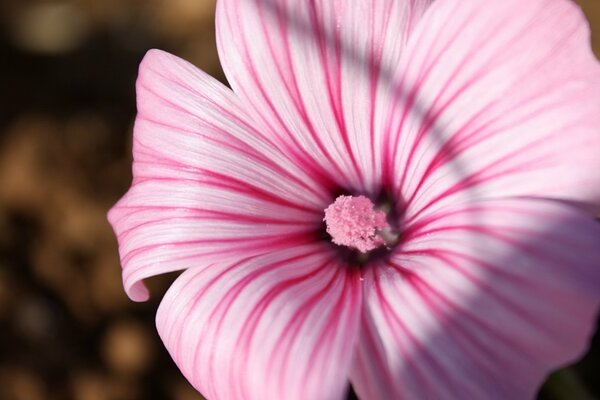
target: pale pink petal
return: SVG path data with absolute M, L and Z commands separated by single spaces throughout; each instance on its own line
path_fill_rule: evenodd
M 369 399 L 407 398 L 423 399 L 531 399 L 549 372 L 581 356 L 593 332 L 600 299 L 600 225 L 583 212 L 561 203 L 539 200 L 514 199 L 489 201 L 438 213 L 418 226 L 407 227 L 405 244 L 390 262 L 368 272 L 365 278 L 365 311 L 356 359 L 350 375 L 359 396 Z
M 220 263 L 185 271 L 170 288 L 158 310 L 157 325 L 161 337 L 176 363 L 194 387 L 210 400 L 342 399 L 347 389 L 347 374 L 354 348 L 362 302 L 359 276 L 356 270 L 351 270 L 335 261 L 335 255 L 322 245 L 309 245 L 276 252 L 263 256 L 246 258 L 235 263 Z
M 288 150 L 300 163 L 314 159 L 331 179 L 347 190 L 375 192 L 379 189 L 381 170 L 379 142 L 384 131 L 382 122 L 390 102 L 389 80 L 395 71 L 409 34 L 432 0 L 391 0 L 361 1 L 318 0 L 310 1 L 286 0 L 220 0 L 217 5 L 217 37 L 220 56 L 226 75 L 236 94 L 241 96 L 270 129 L 270 133 L 281 147 Z
M 131 189 L 110 212 L 109 217 L 119 240 L 125 289 L 134 300 L 146 300 L 148 295 L 140 280 L 153 275 L 186 268 L 218 260 L 233 259 L 300 242 L 307 232 L 315 231 L 321 223 L 323 207 L 331 201 L 320 182 L 309 175 L 310 166 L 297 167 L 265 140 L 230 90 L 186 62 L 166 53 L 154 50 L 149 52 L 142 63 L 137 83 L 138 113 L 134 130 L 134 181 Z
M 410 37 L 398 74 L 395 103 L 388 120 L 389 134 L 384 141 L 386 177 L 408 204 L 407 214 L 410 218 L 429 208 L 476 198 L 501 197 L 514 195 L 548 197 L 599 206 L 600 199 L 600 66 L 591 51 L 589 27 L 581 10 L 571 0 L 509 0 L 503 1 L 461 0 L 435 1 Z
M 134 132 L 134 179 L 157 178 L 157 168 L 162 165 L 171 166 L 181 174 L 201 172 L 210 177 L 224 180 L 225 184 L 245 184 L 305 207 L 320 206 L 330 198 L 325 194 L 321 182 L 306 174 L 311 169 L 311 164 L 297 165 L 264 138 L 263 129 L 246 111 L 247 107 L 225 86 L 184 60 L 159 50 L 150 50 L 142 61 L 136 86 L 137 96 L 137 114 Z

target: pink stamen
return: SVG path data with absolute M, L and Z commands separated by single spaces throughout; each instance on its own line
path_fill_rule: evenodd
M 365 253 L 385 244 L 385 240 L 380 236 L 380 232 L 389 228 L 384 211 L 374 211 L 374 205 L 371 200 L 364 196 L 339 196 L 335 201 L 325 209 L 325 215 L 324 220 L 327 226 L 327 232 L 331 235 L 333 243 L 357 249 L 361 252 Z

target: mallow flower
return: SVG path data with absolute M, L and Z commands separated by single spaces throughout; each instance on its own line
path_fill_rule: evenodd
M 600 297 L 600 225 L 593 218 L 600 208 L 600 68 L 589 47 L 589 28 L 581 11 L 569 0 L 218 0 L 216 15 L 218 50 L 230 89 L 178 57 L 154 49 L 147 53 L 138 76 L 132 188 L 108 214 L 119 241 L 125 290 L 135 302 L 149 298 L 142 279 L 183 269 L 166 293 L 157 312 L 157 329 L 173 359 L 193 386 L 209 399 L 343 399 L 351 384 L 361 399 L 531 399 L 549 372 L 583 355 L 593 330 Z

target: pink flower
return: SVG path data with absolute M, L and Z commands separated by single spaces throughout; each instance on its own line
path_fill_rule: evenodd
M 143 278 L 184 269 L 165 296 L 157 314 L 157 328 L 170 354 L 190 382 L 209 399 L 342 399 L 350 381 L 362 399 L 520 399 L 533 397 L 544 377 L 552 370 L 579 357 L 588 345 L 600 299 L 600 225 L 592 219 L 600 204 L 600 69 L 589 48 L 589 30 L 581 12 L 570 0 L 218 0 L 217 35 L 221 59 L 232 91 L 179 58 L 153 49 L 140 66 L 132 188 L 109 213 L 119 241 L 125 289 L 133 301 L 147 300 Z

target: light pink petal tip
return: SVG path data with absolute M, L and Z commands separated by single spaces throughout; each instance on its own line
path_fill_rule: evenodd
M 374 271 L 366 277 L 365 306 L 357 356 L 350 378 L 361 399 L 409 398 L 454 399 L 532 399 L 548 373 L 582 356 L 594 330 L 600 298 L 600 225 L 585 213 L 563 204 L 548 201 L 515 199 L 491 201 L 441 212 L 407 232 L 408 238 L 402 252 L 385 267 Z
M 217 4 L 217 40 L 221 61 L 229 82 L 235 91 L 271 129 L 271 133 L 281 148 L 293 155 L 301 164 L 312 159 L 320 166 L 325 177 L 349 189 L 376 191 L 380 182 L 381 167 L 379 142 L 386 131 L 382 123 L 390 103 L 389 79 L 395 71 L 409 35 L 432 0 L 378 0 L 374 1 L 220 0 Z
M 384 142 L 384 177 L 390 176 L 397 194 L 402 194 L 408 203 L 408 217 L 416 216 L 425 210 L 476 198 L 519 196 L 549 197 L 600 208 L 600 112 L 600 65 L 591 52 L 589 27 L 581 10 L 570 0 L 487 1 L 473 0 L 443 0 L 434 2 L 410 37 L 399 68 L 394 108 L 388 120 L 389 134 Z
M 265 256 L 248 258 L 235 263 L 223 263 L 185 271 L 168 291 L 158 311 L 157 324 L 160 335 L 176 363 L 196 389 L 211 400 L 266 400 L 343 399 L 347 388 L 347 375 L 353 351 L 362 301 L 360 281 L 332 258 L 329 252 L 318 245 L 275 252 Z
M 132 300 L 147 300 L 148 294 L 140 280 L 160 273 L 193 267 L 217 260 L 234 259 L 301 242 L 304 235 L 320 223 L 321 215 L 315 212 L 328 202 L 323 189 L 263 138 L 231 91 L 187 62 L 164 52 L 151 50 L 142 62 L 137 83 L 138 111 L 134 131 L 134 181 L 131 189 L 109 213 L 109 219 L 118 237 L 125 287 Z

